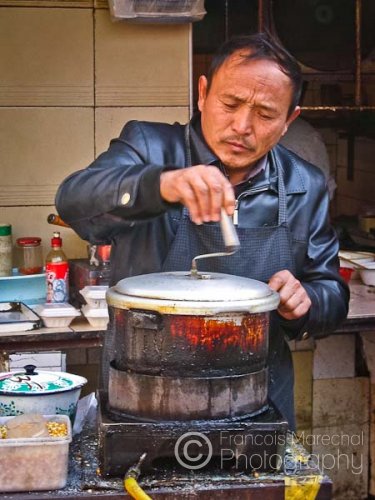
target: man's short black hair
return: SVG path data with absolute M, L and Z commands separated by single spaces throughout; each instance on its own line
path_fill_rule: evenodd
M 268 33 L 255 33 L 257 34 L 235 36 L 222 44 L 215 54 L 212 60 L 207 77 L 208 82 L 207 91 L 209 91 L 213 77 L 218 70 L 229 57 L 234 53 L 238 51 L 244 51 L 244 61 L 253 60 L 269 60 L 277 63 L 281 71 L 289 77 L 293 86 L 293 95 L 291 104 L 288 111 L 288 117 L 298 104 L 300 99 L 302 86 L 302 74 L 298 63 L 295 58 Z

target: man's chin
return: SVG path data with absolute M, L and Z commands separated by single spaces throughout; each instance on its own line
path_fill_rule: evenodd
M 224 165 L 228 168 L 230 169 L 237 170 L 245 169 L 250 167 L 255 164 L 257 160 L 252 157 L 241 158 L 230 156 L 226 156 L 228 157 L 223 157 L 221 160 Z

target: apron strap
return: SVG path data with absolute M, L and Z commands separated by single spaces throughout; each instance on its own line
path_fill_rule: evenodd
M 191 150 L 190 137 L 190 123 L 189 123 L 185 125 L 184 135 L 185 141 L 186 163 L 184 167 L 188 167 L 192 166 Z
M 286 225 L 287 221 L 287 202 L 285 185 L 283 177 L 283 170 L 281 166 L 277 160 L 272 149 L 270 153 L 271 161 L 275 164 L 277 173 L 278 181 L 278 197 L 279 201 L 278 212 L 278 225 Z
M 287 212 L 286 193 L 285 186 L 284 182 L 281 168 L 277 165 L 278 175 L 279 206 L 278 223 L 280 225 L 286 224 L 287 220 Z

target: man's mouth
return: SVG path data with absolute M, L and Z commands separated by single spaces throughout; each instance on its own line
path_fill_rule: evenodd
M 253 148 L 249 145 L 242 142 L 230 140 L 227 140 L 226 143 L 230 146 L 232 150 L 240 152 L 251 151 L 253 151 L 254 148 Z

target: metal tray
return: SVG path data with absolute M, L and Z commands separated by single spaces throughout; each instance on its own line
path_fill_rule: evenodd
M 33 330 L 42 327 L 42 320 L 38 315 L 22 302 L 0 302 L 0 332 L 9 332 Z

